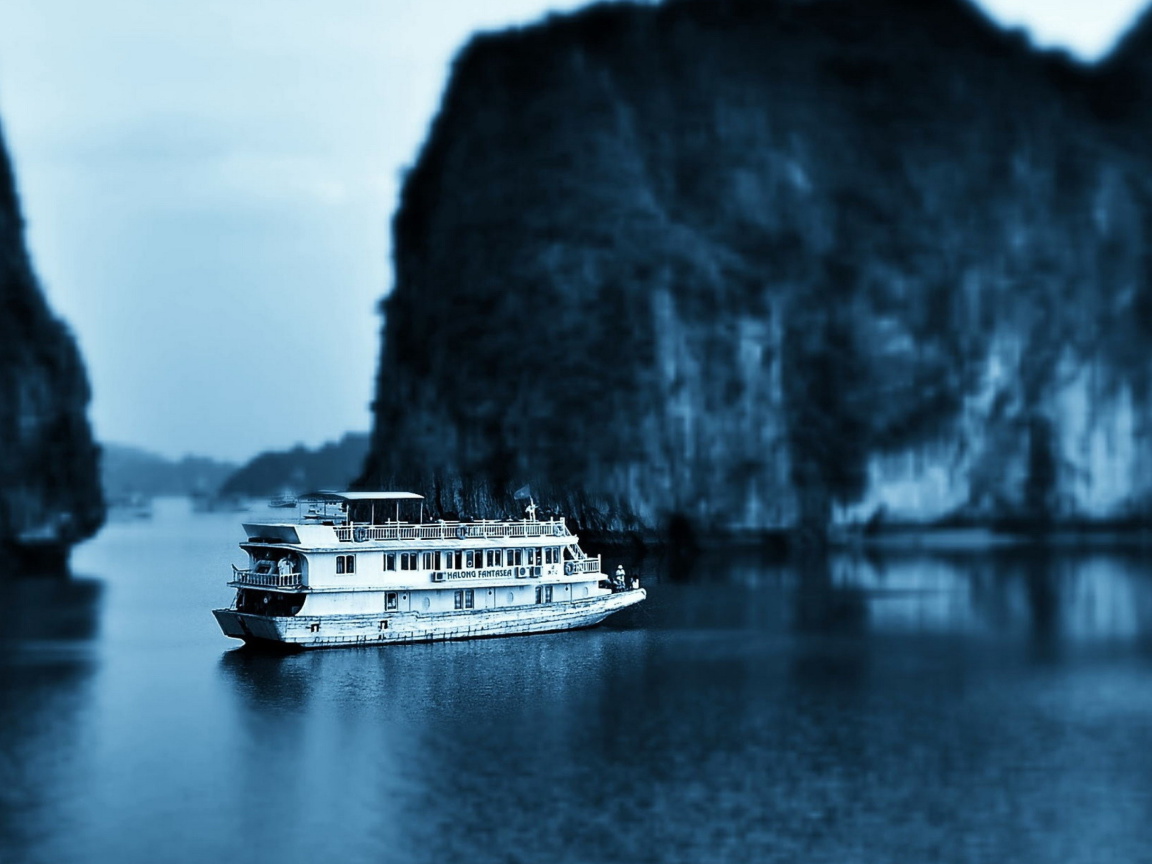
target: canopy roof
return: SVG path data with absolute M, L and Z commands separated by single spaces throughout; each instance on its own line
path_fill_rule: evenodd
M 366 491 L 342 491 L 320 490 L 298 496 L 298 500 L 316 502 L 348 502 L 398 500 L 423 500 L 423 496 L 409 492 L 387 491 L 372 492 Z

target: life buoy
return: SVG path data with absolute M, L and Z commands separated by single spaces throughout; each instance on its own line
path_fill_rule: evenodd
M 461 540 L 466 539 L 468 535 L 468 528 L 464 525 L 458 525 L 456 529 L 456 537 Z
M 356 542 L 365 542 L 368 538 L 368 532 L 366 526 L 356 526 L 353 531 L 353 537 Z
M 558 523 L 554 525 L 553 532 L 555 536 L 563 536 L 565 533 L 565 528 L 563 524 Z
M 575 562 L 569 561 L 565 563 L 565 575 L 573 575 L 575 572 Z

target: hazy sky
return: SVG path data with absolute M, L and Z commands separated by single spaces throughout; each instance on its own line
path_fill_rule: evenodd
M 535 20 L 550 9 L 576 8 L 583 2 L 343 0 L 4 0 L 0 7 L 0 114 L 19 180 L 33 257 L 50 302 L 77 334 L 95 391 L 92 415 L 98 437 L 177 455 L 189 452 L 244 460 L 260 449 L 319 444 L 350 430 L 368 430 L 381 324 L 375 305 L 391 284 L 388 229 L 402 169 L 412 163 L 438 103 L 451 57 L 473 31 Z M 982 5 L 1004 24 L 1025 26 L 1040 44 L 1063 46 L 1089 60 L 1105 51 L 1144 5 L 1140 0 L 986 0 Z

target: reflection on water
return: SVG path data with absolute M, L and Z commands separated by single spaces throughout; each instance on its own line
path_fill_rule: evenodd
M 231 648 L 206 611 L 228 597 L 222 582 L 236 536 L 231 520 L 159 510 L 154 525 L 114 527 L 81 551 L 84 569 L 106 579 L 103 603 L 87 602 L 89 626 L 70 641 L 33 628 L 6 635 L 0 673 L 4 691 L 0 861 L 201 861 L 217 857 L 278 861 L 962 861 L 1134 861 L 1148 858 L 1152 716 L 1152 561 L 1137 555 L 1029 551 L 841 558 L 812 573 L 746 554 L 702 558 L 686 581 L 649 580 L 650 601 L 595 630 L 524 638 L 271 656 Z M 41 597 L 21 620 L 32 621 L 57 602 Z
M 4 582 L 4 613 L 0 630 L 0 861 L 33 860 L 35 850 L 54 832 L 69 824 L 69 812 L 56 806 L 62 798 L 83 795 L 77 784 L 77 769 L 85 760 L 84 748 L 92 730 L 85 725 L 85 706 L 91 699 L 91 680 L 96 661 L 93 641 L 97 633 L 102 584 L 89 579 L 34 579 L 14 578 Z

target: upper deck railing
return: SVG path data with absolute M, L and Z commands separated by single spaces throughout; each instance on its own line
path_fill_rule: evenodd
M 363 542 L 371 540 L 458 540 L 549 537 L 572 537 L 562 518 L 540 521 L 515 521 L 441 522 L 417 524 L 395 523 L 381 525 L 363 524 L 347 524 L 332 526 L 340 542 Z

